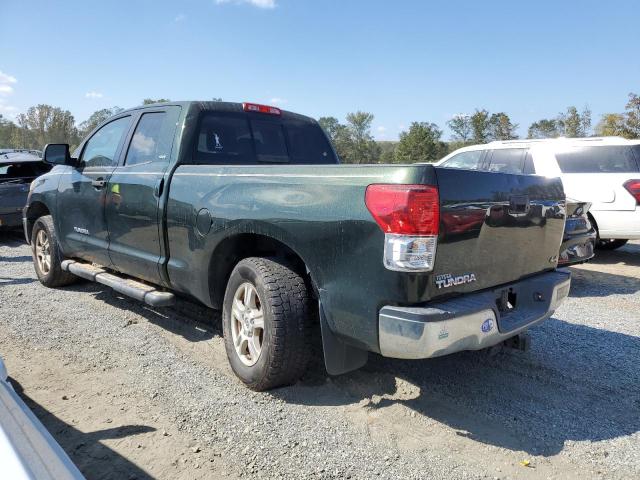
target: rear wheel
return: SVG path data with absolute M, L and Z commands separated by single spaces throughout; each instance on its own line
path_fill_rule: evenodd
M 310 355 L 309 306 L 308 292 L 303 278 L 280 260 L 272 258 L 247 258 L 237 264 L 228 280 L 223 307 L 223 327 L 226 352 L 234 373 L 251 389 L 261 391 L 280 386 L 295 383 L 304 372 Z
M 31 242 L 34 265 L 35 270 L 39 280 L 42 284 L 48 287 L 58 287 L 70 284 L 78 280 L 76 276 L 62 270 L 61 263 L 64 258 L 59 248 L 58 242 L 52 218 L 49 214 L 36 220 L 32 232 Z
M 598 249 L 605 250 L 614 250 L 619 248 L 627 244 L 628 240 L 624 239 L 598 239 L 596 246 Z

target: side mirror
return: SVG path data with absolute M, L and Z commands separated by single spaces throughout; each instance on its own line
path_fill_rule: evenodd
M 44 162 L 54 165 L 64 165 L 75 166 L 77 161 L 70 156 L 69 145 L 67 144 L 47 144 L 45 147 L 43 157 Z

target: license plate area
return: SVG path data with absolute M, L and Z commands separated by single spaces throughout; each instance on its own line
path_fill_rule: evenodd
M 500 332 L 505 333 L 517 329 L 539 317 L 545 313 L 551 299 L 551 294 L 547 285 L 540 285 L 536 282 L 526 283 L 513 285 L 494 290 L 494 297 L 497 313 L 497 318 L 498 328 Z

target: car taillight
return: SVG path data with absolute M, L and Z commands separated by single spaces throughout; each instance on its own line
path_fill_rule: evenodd
M 439 197 L 436 186 L 417 185 L 374 184 L 368 186 L 365 195 L 365 204 L 376 222 L 385 234 L 384 259 L 384 266 L 390 270 L 403 271 L 432 271 L 434 263 L 439 229 Z
M 628 181 L 624 183 L 624 186 L 631 194 L 636 200 L 637 204 L 639 204 L 640 206 L 640 179 L 634 179 Z
M 245 102 L 243 105 L 243 110 L 246 112 L 254 112 L 270 114 L 275 115 L 281 115 L 281 110 L 278 108 L 270 106 Z

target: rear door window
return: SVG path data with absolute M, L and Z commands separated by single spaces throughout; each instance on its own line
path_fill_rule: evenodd
M 483 150 L 477 150 L 473 151 L 468 151 L 459 153 L 453 156 L 441 165 L 448 168 L 454 168 L 474 170 L 478 170 L 480 166 L 480 162 L 483 156 L 484 152 Z
M 283 164 L 335 164 L 337 161 L 329 142 L 319 126 L 313 122 L 275 117 L 219 112 L 204 114 L 200 123 L 196 145 L 194 162 L 200 164 L 225 164 L 229 165 L 274 163 Z
M 640 153 L 640 145 L 632 146 L 599 146 L 577 147 L 556 153 L 556 157 L 560 168 L 563 173 L 631 173 L 639 171 Z
M 524 170 L 524 160 L 526 149 L 513 149 L 496 149 L 491 152 L 490 162 L 488 167 L 488 171 L 494 172 L 516 174 L 521 174 Z
M 172 138 L 168 135 L 162 135 L 163 123 L 166 117 L 166 112 L 150 112 L 142 115 L 137 125 L 126 155 L 125 164 L 129 166 L 138 164 L 151 163 L 167 163 L 170 154 L 171 144 Z

